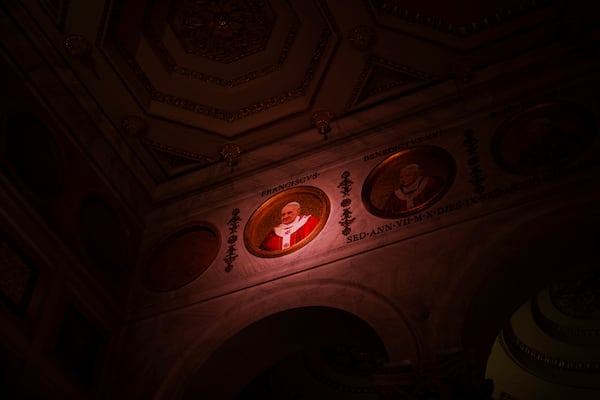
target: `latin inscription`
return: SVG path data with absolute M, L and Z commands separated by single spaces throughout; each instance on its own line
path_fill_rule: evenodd
M 307 183 L 312 180 L 317 179 L 320 174 L 319 172 L 315 172 L 311 174 L 303 176 L 287 182 L 278 185 L 267 189 L 262 191 L 261 194 L 262 197 L 280 192 L 281 191 L 299 185 Z
M 363 161 L 367 162 L 374 159 L 378 157 L 385 156 L 392 154 L 410 147 L 425 142 L 442 135 L 443 131 L 442 130 L 438 130 L 430 133 L 426 135 L 418 137 L 391 147 L 363 156 Z
M 558 171 L 554 171 L 540 176 L 536 176 L 524 181 L 496 189 L 449 204 L 429 209 L 420 213 L 403 218 L 375 227 L 370 230 L 353 234 L 346 237 L 346 243 L 351 243 L 369 238 L 375 237 L 389 232 L 396 231 L 404 227 L 422 223 L 442 215 L 451 213 L 483 203 L 543 184 L 554 180 L 562 176 L 566 176 L 591 167 L 598 167 L 597 163 L 593 161 L 589 161 Z

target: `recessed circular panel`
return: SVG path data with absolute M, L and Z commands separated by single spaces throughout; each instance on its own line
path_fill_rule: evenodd
M 62 154 L 51 132 L 37 116 L 28 112 L 19 112 L 9 115 L 6 121 L 6 130 L 5 145 L 6 157 L 15 176 L 32 191 L 39 195 L 50 196 L 58 194 L 62 188 L 64 168 Z
M 86 253 L 93 263 L 99 268 L 104 271 L 112 273 L 120 273 L 125 271 L 128 266 L 129 242 L 127 233 L 114 209 L 101 197 L 91 196 L 82 201 L 80 208 L 78 223 L 78 231 L 81 242 Z
M 283 191 L 273 196 L 266 201 L 252 214 L 244 230 L 244 239 L 247 249 L 253 254 L 260 257 L 279 257 L 295 251 L 309 243 L 318 235 L 323 228 L 329 215 L 330 205 L 328 198 L 324 192 L 317 188 L 308 186 L 301 186 Z
M 598 128 L 594 115 L 584 108 L 572 103 L 553 102 L 534 106 L 518 114 L 504 122 L 497 131 L 492 141 L 492 151 L 497 162 L 503 169 L 516 174 L 532 174 L 546 172 L 574 159 L 589 145 Z
M 218 254 L 220 243 L 220 238 L 216 230 L 208 224 L 194 224 L 194 225 L 186 227 L 171 235 L 160 243 L 153 252 L 148 262 L 145 279 L 145 283 L 150 289 L 158 291 L 167 291 L 179 288 L 193 281 L 207 269 Z
M 430 146 L 419 146 L 398 152 L 382 161 L 371 171 L 366 179 L 362 189 L 362 199 L 365 206 L 370 213 L 383 218 L 399 218 L 415 214 L 420 212 L 436 202 L 445 194 L 453 182 L 456 172 L 456 168 L 454 160 L 448 152 L 438 147 Z

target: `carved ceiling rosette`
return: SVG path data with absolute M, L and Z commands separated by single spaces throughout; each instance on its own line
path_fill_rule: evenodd
M 170 13 L 169 21 L 172 29 L 187 52 L 222 63 L 230 63 L 258 52 L 265 48 L 275 22 L 275 15 L 268 1 L 262 0 L 235 0 L 218 2 L 207 0 L 179 0 L 174 5 Z

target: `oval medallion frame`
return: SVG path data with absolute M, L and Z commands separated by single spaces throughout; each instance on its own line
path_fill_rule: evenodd
M 432 146 L 416 146 L 396 153 L 388 157 L 375 166 L 366 178 L 362 188 L 361 196 L 363 204 L 370 213 L 378 217 L 392 219 L 405 217 L 419 213 L 441 199 L 451 186 L 456 176 L 456 163 L 450 153 L 440 147 Z M 418 173 L 421 178 L 413 191 L 413 184 L 408 185 L 412 190 L 409 195 L 403 195 L 399 183 L 399 174 L 406 166 Z
M 519 175 L 543 173 L 564 165 L 582 154 L 591 143 L 597 132 L 598 124 L 594 115 L 590 110 L 576 103 L 555 101 L 535 105 L 517 113 L 500 124 L 492 139 L 491 146 L 491 152 L 497 164 L 507 172 Z
M 156 242 L 145 259 L 142 280 L 146 288 L 155 292 L 167 292 L 179 289 L 186 286 L 194 281 L 207 271 L 214 262 L 221 248 L 221 237 L 218 230 L 213 224 L 203 221 L 194 221 L 178 227 Z M 195 242 L 199 242 L 205 251 L 195 254 L 193 250 L 183 251 L 179 247 L 184 249 Z M 170 271 L 164 267 L 176 264 L 178 261 L 184 270 Z M 206 238 L 198 237 L 198 233 L 208 233 L 212 235 L 213 243 L 208 243 Z
M 321 232 L 327 221 L 330 211 L 330 203 L 326 194 L 320 189 L 310 186 L 301 186 L 285 190 L 269 198 L 256 209 L 250 217 L 244 231 L 244 243 L 249 252 L 256 256 L 266 258 L 280 257 L 291 253 L 303 247 L 309 243 Z M 281 210 L 287 204 L 294 201 L 301 204 L 300 215 L 310 215 L 318 220 L 315 226 L 304 238 L 285 249 L 268 250 L 260 247 L 267 236 L 274 231 L 274 227 L 281 223 Z

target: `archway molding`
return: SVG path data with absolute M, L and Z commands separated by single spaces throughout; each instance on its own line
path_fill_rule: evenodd
M 378 292 L 355 282 L 333 279 L 320 279 L 291 282 L 273 282 L 245 293 L 234 295 L 231 301 L 236 303 L 223 312 L 211 327 L 205 330 L 191 346 L 174 362 L 160 388 L 156 399 L 184 398 L 186 389 L 207 369 L 224 346 L 231 346 L 231 341 L 240 339 L 236 335 L 253 326 L 268 321 L 261 329 L 273 328 L 273 334 L 291 335 L 295 340 L 304 336 L 303 342 L 299 343 L 300 347 L 315 346 L 330 343 L 337 333 L 342 333 L 356 342 L 369 336 L 366 332 L 371 331 L 371 337 L 377 337 L 391 362 L 409 359 L 413 362 L 418 362 L 420 353 L 417 337 L 411 329 L 405 316 L 393 302 Z M 229 389 L 232 393 L 240 389 L 252 378 L 286 354 L 286 350 L 297 351 L 292 342 L 284 340 L 277 343 L 263 336 L 263 347 L 272 347 L 272 355 L 262 354 L 260 358 L 255 352 L 246 356 L 243 367 L 249 370 L 236 382 L 228 381 Z M 306 309 L 329 309 L 322 313 L 304 329 L 296 324 L 296 334 L 288 329 L 278 330 L 279 323 L 288 321 L 285 313 Z M 329 331 L 326 335 L 318 326 L 319 322 L 326 325 Z M 209 382 L 210 389 L 203 389 L 201 383 L 192 390 L 208 390 L 215 387 Z M 256 341 L 255 331 L 246 336 Z M 286 318 L 280 319 L 268 320 L 278 315 Z M 357 330 L 353 337 L 352 329 Z M 221 364 L 219 358 L 215 364 Z M 207 377 L 202 377 L 205 383 Z

